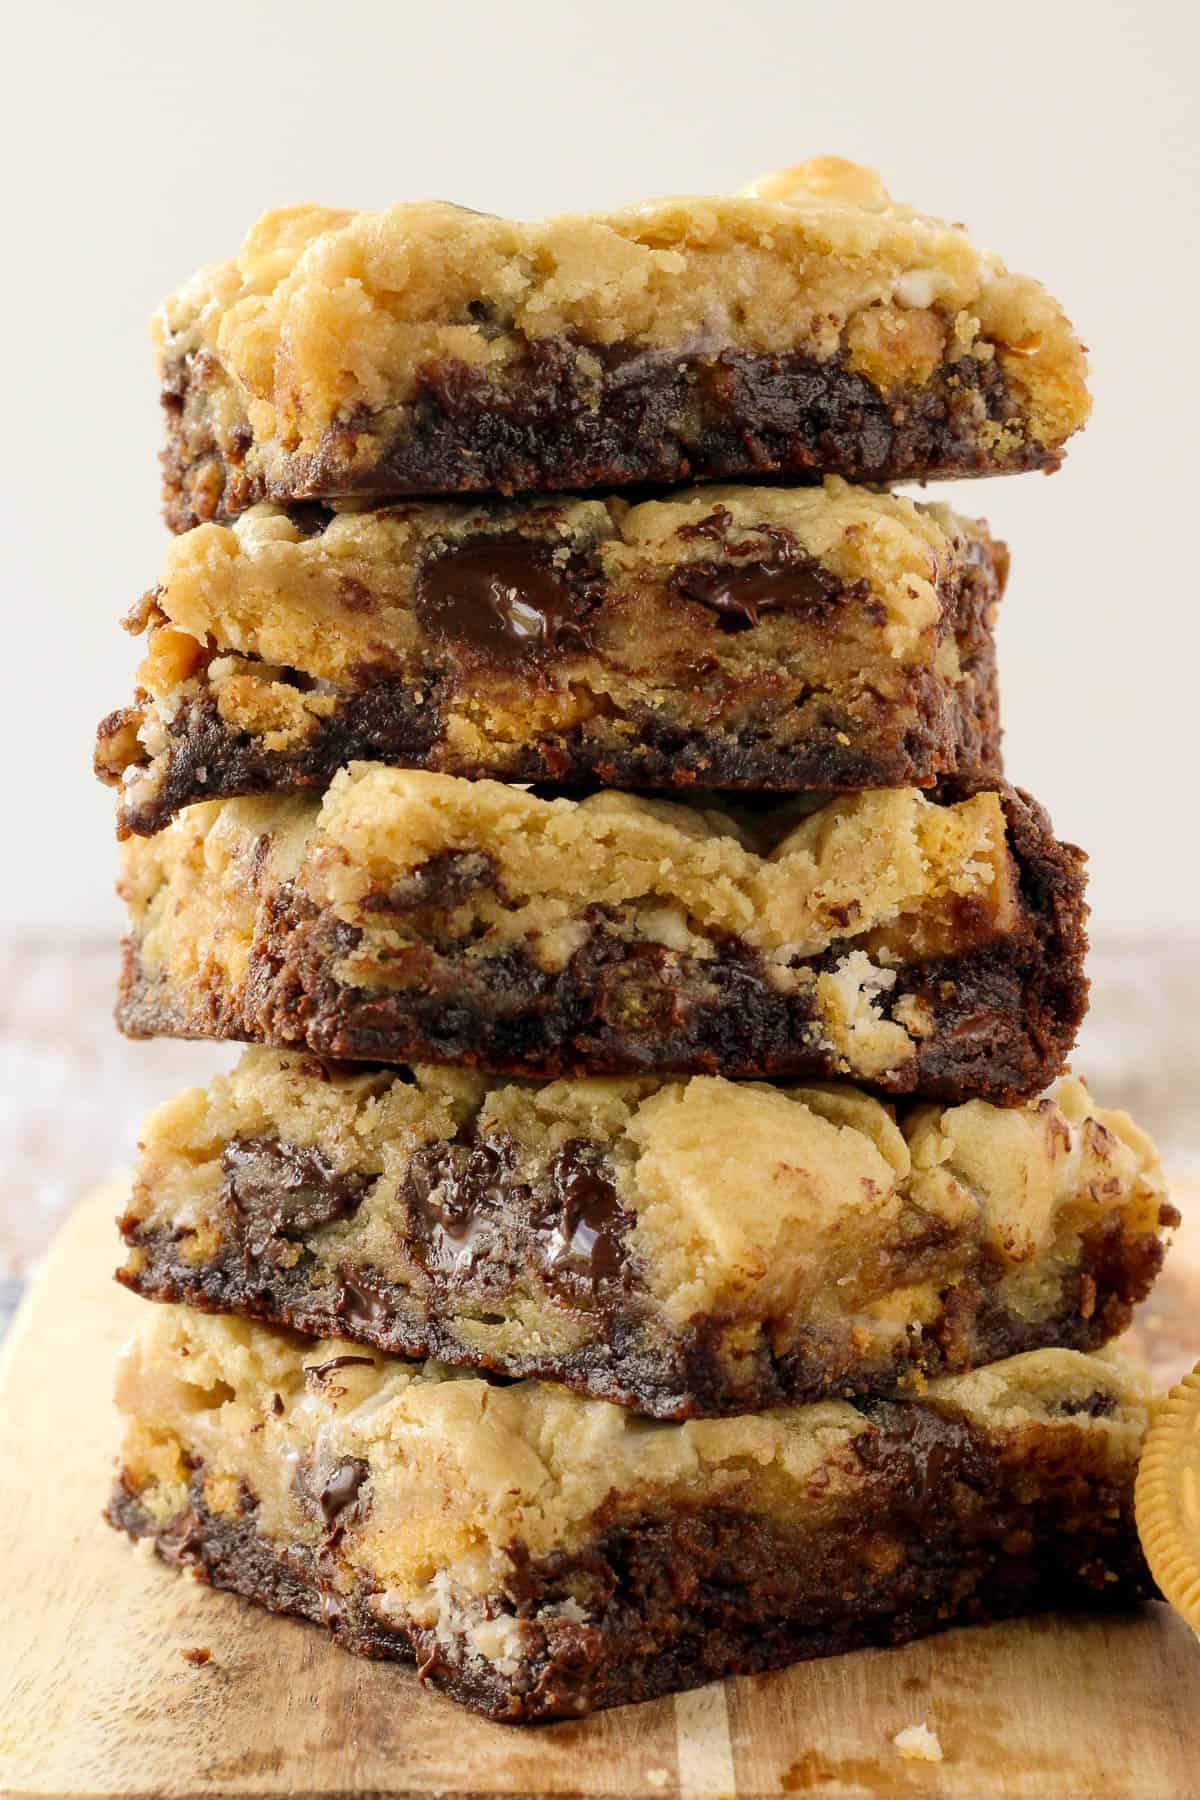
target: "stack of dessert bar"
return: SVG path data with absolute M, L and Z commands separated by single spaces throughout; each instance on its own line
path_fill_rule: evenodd
M 1148 1589 L 1131 1510 L 1147 1397 L 1140 1378 L 1106 1350 L 1156 1276 L 1173 1216 L 1148 1139 L 1063 1071 L 1085 1003 L 1083 858 L 1001 773 L 993 633 L 1008 557 L 983 524 L 890 491 L 896 481 L 1053 468 L 1088 409 L 1083 349 L 1050 296 L 953 228 L 891 202 L 871 172 L 825 158 L 726 196 L 525 225 L 437 203 L 366 214 L 299 206 L 261 219 L 234 261 L 201 272 L 159 315 L 171 547 L 164 576 L 131 616 L 147 640 L 134 703 L 102 724 L 97 766 L 118 789 L 129 922 L 119 1015 L 127 1033 L 241 1040 L 238 1066 L 151 1116 L 125 1217 L 123 1283 L 152 1300 L 118 1380 L 129 1429 L 110 1519 L 214 1584 L 323 1623 L 347 1649 L 417 1660 L 426 1679 L 497 1719 L 547 1719 L 842 1649 L 1050 1606 L 1127 1604 Z

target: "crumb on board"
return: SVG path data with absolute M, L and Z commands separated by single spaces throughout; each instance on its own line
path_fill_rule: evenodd
M 936 1732 L 930 1729 L 925 1720 L 905 1728 L 896 1734 L 892 1741 L 902 1758 L 931 1762 L 942 1762 L 943 1750 Z
M 647 1783 L 650 1787 L 658 1789 L 665 1788 L 670 1780 L 669 1772 L 662 1768 L 656 1767 L 647 1770 L 645 1777 Z
M 201 1666 L 208 1663 L 211 1659 L 212 1654 L 211 1649 L 204 1647 L 190 1647 L 181 1649 L 180 1654 L 184 1660 L 196 1666 Z

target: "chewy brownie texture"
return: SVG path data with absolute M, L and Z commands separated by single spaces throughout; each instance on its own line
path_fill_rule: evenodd
M 164 578 L 127 621 L 149 635 L 134 704 L 102 722 L 96 771 L 121 788 L 120 831 L 150 833 L 197 799 L 323 787 L 346 762 L 369 759 L 465 776 L 630 787 L 825 790 L 932 784 L 942 775 L 1000 773 L 993 625 L 1008 559 L 981 524 L 832 479 L 815 489 L 710 488 L 631 506 L 617 497 L 486 504 L 411 502 L 373 511 L 354 503 L 304 508 L 253 507 L 232 529 L 209 524 L 172 541 Z
M 386 1351 L 555 1381 L 660 1418 L 727 1414 L 834 1395 L 887 1394 L 903 1382 L 1046 1345 L 1093 1349 L 1123 1330 L 1161 1265 L 1163 1229 L 1175 1220 L 1153 1147 L 1125 1114 L 1097 1108 L 1079 1080 L 1062 1079 L 1047 1097 L 1010 1110 L 981 1103 L 893 1111 L 850 1085 L 781 1089 L 704 1077 L 672 1081 L 601 1079 L 508 1085 L 461 1072 L 327 1069 L 306 1056 L 250 1049 L 232 1074 L 170 1100 L 147 1119 L 129 1206 L 120 1223 L 130 1252 L 118 1278 L 143 1296 L 269 1320 L 320 1337 L 341 1335 Z
M 931 1383 L 922 1401 L 828 1402 L 731 1419 L 661 1424 L 543 1383 L 499 1386 L 381 1357 L 347 1341 L 312 1342 L 240 1320 L 215 1319 L 180 1308 L 152 1308 L 126 1354 L 117 1393 L 129 1423 L 109 1519 L 213 1584 L 324 1624 L 348 1650 L 417 1661 L 425 1679 L 492 1718 L 514 1722 L 566 1716 L 860 1645 L 898 1643 L 942 1627 L 1056 1606 L 1121 1607 L 1151 1592 L 1133 1521 L 1133 1481 L 1149 1408 L 1141 1381 L 1118 1362 L 1060 1349 L 1035 1352 Z
M 1013 789 L 877 790 L 735 818 L 732 814 L 611 793 L 554 801 L 511 786 L 359 763 L 338 774 L 323 799 L 236 800 L 195 805 L 154 837 L 126 840 L 121 887 L 131 917 L 118 1019 L 127 1033 L 242 1038 L 353 1061 L 451 1062 L 523 1074 L 706 1072 L 862 1078 L 884 1090 L 946 1100 L 1028 1098 L 1061 1071 L 1085 1002 L 1082 855 L 1056 841 L 1040 808 Z
M 1085 353 L 1062 311 L 1041 286 L 972 244 L 965 232 L 892 201 L 875 172 L 829 157 L 763 178 L 740 195 L 659 200 L 618 212 L 522 224 L 438 202 L 400 205 L 376 214 L 300 205 L 264 215 L 233 260 L 203 270 L 162 306 L 155 327 L 167 427 L 164 500 L 174 529 L 234 516 L 260 500 L 573 489 L 706 478 L 814 477 L 828 472 L 870 482 L 1057 466 L 1064 442 L 1089 414 Z

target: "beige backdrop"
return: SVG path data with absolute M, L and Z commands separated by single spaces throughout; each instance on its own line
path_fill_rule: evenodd
M 821 151 L 878 163 L 896 195 L 968 224 L 1014 266 L 1041 275 L 1068 307 L 1094 352 L 1096 418 L 1061 474 L 958 489 L 958 504 L 985 512 L 1014 548 L 1014 574 L 1001 640 L 1010 769 L 1092 853 L 1094 907 L 1108 926 L 1190 922 L 1198 853 L 1191 775 L 1199 707 L 1194 542 L 1200 507 L 1192 472 L 1198 435 L 1196 191 L 1200 151 L 1193 83 L 1200 49 L 1197 7 L 1182 0 L 1010 0 L 1002 9 L 931 0 L 862 0 L 840 7 L 803 0 L 623 0 L 405 5 L 396 0 L 208 0 L 205 6 L 57 4 L 22 9 L 6 28 L 4 306 L 6 676 L 2 720 L 8 877 L 0 886 L 0 923 L 87 927 L 112 923 L 110 801 L 87 776 L 93 722 L 126 697 L 134 654 L 115 621 L 158 570 L 157 411 L 144 321 L 159 297 L 199 263 L 232 253 L 244 228 L 265 205 L 304 198 L 368 207 L 430 194 L 525 215 L 726 186 Z

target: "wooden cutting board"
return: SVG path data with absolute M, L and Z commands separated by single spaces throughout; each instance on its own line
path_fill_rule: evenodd
M 1120 1622 L 1044 1620 L 948 1633 L 902 1650 L 858 1653 L 560 1725 L 527 1729 L 488 1725 L 421 1687 L 412 1670 L 347 1657 L 310 1626 L 271 1616 L 182 1578 L 134 1550 L 100 1522 L 118 1431 L 109 1398 L 113 1354 L 143 1304 L 111 1283 L 117 1188 L 88 1200 L 64 1229 L 15 1322 L 0 1365 L 0 1793 L 67 1796 L 430 1795 L 740 1796 L 814 1793 L 844 1796 L 1027 1796 L 1200 1797 L 1200 1642 L 1162 1605 Z M 1200 1291 L 1189 1278 L 1186 1294 L 1168 1288 L 1142 1339 L 1175 1357 L 1171 1307 L 1190 1324 Z M 922 1719 L 937 1731 L 945 1756 L 940 1765 L 901 1759 L 892 1737 Z M 211 1659 L 197 1666 L 182 1653 L 202 1647 Z

